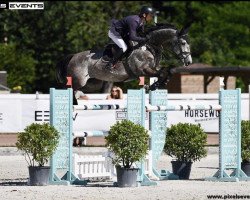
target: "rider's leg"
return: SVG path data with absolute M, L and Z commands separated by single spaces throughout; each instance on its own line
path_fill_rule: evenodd
M 126 44 L 122 38 L 114 35 L 110 30 L 108 34 L 111 39 L 120 47 L 119 49 L 113 57 L 112 61 L 111 61 L 107 64 L 107 68 L 111 68 L 119 59 L 122 55 L 127 49 L 127 45 Z
M 123 54 L 124 53 L 122 49 L 120 47 L 116 52 L 114 56 L 113 55 L 112 63 L 114 66 L 115 64 Z
M 127 46 L 125 42 L 124 41 L 121 36 L 117 36 L 115 35 L 110 31 L 109 30 L 108 36 L 120 47 L 123 51 L 124 53 L 127 49 Z

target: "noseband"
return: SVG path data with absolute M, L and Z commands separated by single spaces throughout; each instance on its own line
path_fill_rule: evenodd
M 183 52 L 181 46 L 180 42 L 178 39 L 177 44 L 179 48 L 179 52 L 181 53 L 178 54 L 174 52 L 176 55 L 177 56 L 180 58 L 185 60 L 187 57 L 191 55 L 191 52 Z

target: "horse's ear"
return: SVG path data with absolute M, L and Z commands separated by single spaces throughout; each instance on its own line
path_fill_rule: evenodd
M 186 35 L 188 32 L 190 27 L 193 22 L 191 22 L 193 21 L 189 22 L 183 27 L 179 33 L 179 36 Z

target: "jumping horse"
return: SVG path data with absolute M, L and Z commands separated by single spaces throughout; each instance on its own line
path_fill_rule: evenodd
M 72 85 L 73 91 L 82 90 L 80 91 L 87 92 L 99 89 L 99 92 L 106 93 L 110 92 L 110 83 L 117 82 L 125 82 L 137 79 L 141 76 L 148 77 L 157 77 L 159 80 L 149 87 L 149 89 L 154 90 L 169 79 L 169 67 L 160 65 L 161 60 L 167 52 L 173 55 L 186 66 L 192 63 L 192 59 L 191 55 L 190 46 L 187 39 L 188 27 L 184 27 L 180 31 L 172 25 L 168 24 L 159 24 L 148 29 L 144 33 L 144 35 L 148 35 L 148 40 L 143 44 L 138 44 L 129 45 L 129 48 L 115 66 L 115 67 L 110 70 L 105 69 L 107 62 L 111 59 L 113 54 L 117 47 L 117 44 L 108 44 L 104 50 L 89 50 L 69 55 L 58 62 L 56 68 L 56 78 L 58 82 L 65 87 L 66 85 L 68 76 L 72 77 Z M 77 104 L 77 102 L 73 94 L 74 104 Z

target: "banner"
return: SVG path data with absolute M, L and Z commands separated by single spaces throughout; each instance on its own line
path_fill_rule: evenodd
M 36 95 L 6 94 L 2 94 L 0 97 L 0 133 L 15 133 L 23 131 L 26 126 L 34 122 L 38 123 L 49 122 L 49 95 L 45 94 L 37 96 Z M 87 110 L 83 111 L 73 111 L 73 131 L 88 131 L 97 130 L 108 131 L 110 127 L 118 121 L 126 118 L 126 111 L 122 110 Z M 187 111 L 168 111 L 168 118 L 167 127 L 180 122 L 184 123 L 201 124 L 202 128 L 207 132 L 219 132 L 219 115 L 218 111 L 202 110 L 189 110 Z M 213 105 L 218 104 L 218 94 L 198 94 L 192 95 L 196 98 L 190 98 L 191 94 L 169 94 L 169 98 L 168 105 L 180 105 L 209 104 Z M 88 94 L 90 100 L 78 100 L 79 105 L 88 104 L 86 105 L 99 104 L 114 104 L 125 105 L 127 101 L 125 93 L 124 100 L 105 100 L 107 94 Z M 241 103 L 241 109 L 242 120 L 249 120 L 249 94 L 242 94 Z M 148 119 L 149 113 L 146 113 L 146 127 L 149 124 Z M 146 100 L 148 100 L 148 95 L 146 95 Z
M 0 103 L 0 132 L 6 133 L 13 132 L 17 132 L 22 130 L 22 101 L 18 99 L 16 100 L 4 100 L 6 101 L 1 100 Z

